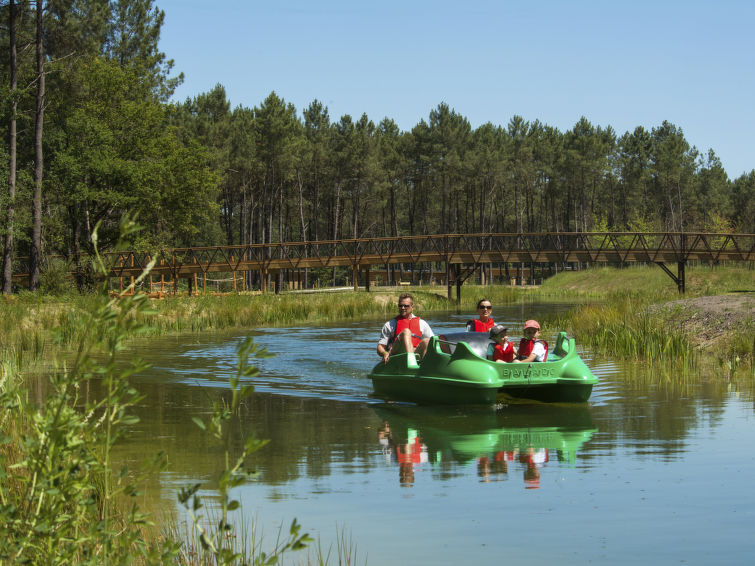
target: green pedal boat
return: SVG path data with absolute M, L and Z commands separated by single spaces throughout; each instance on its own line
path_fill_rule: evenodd
M 431 339 L 425 357 L 420 362 L 415 354 L 398 353 L 390 356 L 388 364 L 378 363 L 369 374 L 376 396 L 389 399 L 410 401 L 423 404 L 492 404 L 508 400 L 531 400 L 543 402 L 587 402 L 597 380 L 577 353 L 574 339 L 560 332 L 553 348 L 549 350 L 546 362 L 521 363 L 503 363 L 491 361 L 493 343 L 485 333 L 466 332 L 435 336 Z

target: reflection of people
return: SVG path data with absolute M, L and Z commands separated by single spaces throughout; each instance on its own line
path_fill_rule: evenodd
M 413 314 L 414 301 L 410 294 L 406 293 L 399 296 L 398 307 L 399 311 L 398 316 L 386 322 L 381 331 L 381 337 L 377 346 L 377 353 L 383 358 L 383 363 L 387 363 L 391 353 L 398 353 L 404 351 L 409 353 L 416 352 L 423 357 L 433 333 L 428 323 Z
M 519 461 L 527 465 L 523 475 L 526 489 L 536 489 L 540 487 L 540 472 L 539 468 L 548 461 L 548 451 L 544 448 L 535 449 L 531 445 L 526 451 L 519 454 Z
M 427 447 L 421 443 L 420 438 L 415 430 L 409 429 L 408 434 L 408 439 L 406 444 L 401 444 L 396 447 L 397 457 L 399 465 L 399 478 L 401 486 L 411 486 L 414 481 L 414 465 L 428 461 Z
M 495 452 L 494 459 L 493 470 L 498 474 L 508 474 L 508 464 L 505 456 L 505 452 L 501 451 Z
M 378 431 L 378 441 L 380 445 L 387 462 L 390 463 L 391 457 L 390 445 L 392 441 L 392 432 L 389 423 L 386 421 L 384 421 Z
M 516 350 L 508 337 L 508 329 L 501 325 L 496 325 L 491 328 L 490 333 L 490 337 L 495 343 L 492 360 L 498 362 L 512 362 L 514 359 L 516 354 Z
M 413 464 L 409 463 L 400 463 L 399 466 L 399 480 L 401 486 L 410 487 L 413 485 L 415 477 L 414 472 Z
M 540 486 L 540 472 L 536 466 L 532 465 L 528 465 L 523 474 L 525 485 L 525 489 L 538 489 Z
M 478 476 L 482 482 L 489 482 L 490 480 L 491 465 L 490 460 L 487 456 L 481 456 L 478 460 Z
M 488 456 L 481 456 L 478 460 L 478 469 L 477 467 L 478 476 L 482 482 L 487 482 L 491 481 L 491 475 L 500 476 L 508 473 L 508 465 L 505 458 L 505 452 L 500 451 L 495 454 L 492 463 Z
M 540 339 L 540 326 L 538 322 L 534 320 L 527 320 L 524 326 L 524 338 L 522 338 L 518 351 L 518 361 L 525 363 L 530 362 L 543 362 L 547 360 L 548 345 L 546 341 Z
M 477 308 L 479 318 L 468 321 L 466 329 L 470 332 L 488 332 L 495 324 L 493 319 L 490 315 L 492 314 L 492 304 L 488 299 L 484 298 L 478 301 Z

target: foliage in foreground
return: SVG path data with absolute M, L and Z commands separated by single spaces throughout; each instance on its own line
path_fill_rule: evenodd
M 222 398 L 213 402 L 213 414 L 207 423 L 195 417 L 194 422 L 224 447 L 224 468 L 218 479 L 219 518 L 211 523 L 217 527 L 209 528 L 200 513 L 205 506 L 199 493 L 202 484 L 198 483 L 181 490 L 178 499 L 187 511 L 198 534 L 201 545 L 203 562 L 210 564 L 238 564 L 273 565 L 278 563 L 281 555 L 286 551 L 303 549 L 312 539 L 306 534 L 300 534 L 301 527 L 294 518 L 289 530 L 288 537 L 269 554 L 258 550 L 255 546 L 248 548 L 238 548 L 235 544 L 237 530 L 228 515 L 240 508 L 240 502 L 232 498 L 231 490 L 241 485 L 254 476 L 254 472 L 244 466 L 249 456 L 267 444 L 268 440 L 260 440 L 250 434 L 242 444 L 241 453 L 233 457 L 231 453 L 231 423 L 239 419 L 240 404 L 254 392 L 253 385 L 243 383 L 244 380 L 257 375 L 259 369 L 249 364 L 249 356 L 266 357 L 266 350 L 258 350 L 250 337 L 238 346 L 236 373 L 229 378 L 230 400 Z
M 39 406 L 30 402 L 12 367 L 4 363 L 0 384 L 0 422 L 3 432 L 0 447 L 0 523 L 3 527 L 0 563 L 57 564 L 175 564 L 183 558 L 181 544 L 167 537 L 156 536 L 158 529 L 136 503 L 145 474 L 161 469 L 166 463 L 159 454 L 140 470 L 117 469 L 111 459 L 112 447 L 137 420 L 129 411 L 141 398 L 129 384 L 129 376 L 146 368 L 138 359 L 125 365 L 115 360 L 126 339 L 145 329 L 139 318 L 151 314 L 150 300 L 144 295 L 122 295 L 109 300 L 105 292 L 91 299 L 94 308 L 89 316 L 82 316 L 76 324 L 78 340 L 72 360 L 51 374 L 48 396 Z M 210 423 L 197 422 L 226 447 L 224 468 L 218 482 L 221 519 L 209 527 L 202 526 L 198 512 L 202 507 L 198 484 L 178 494 L 194 519 L 205 554 L 202 564 L 277 564 L 285 551 L 302 549 L 310 540 L 294 519 L 287 539 L 270 552 L 245 555 L 229 544 L 235 528 L 228 515 L 241 505 L 230 497 L 230 490 L 244 482 L 250 475 L 244 468 L 245 457 L 266 443 L 250 436 L 236 460 L 230 458 L 230 421 L 237 417 L 240 404 L 254 390 L 240 381 L 258 371 L 248 363 L 250 354 L 258 353 L 250 339 L 239 348 L 237 374 L 230 378 L 231 400 L 217 400 Z M 80 394 L 83 385 L 96 380 L 102 393 L 94 399 Z M 126 220 L 122 232 L 134 231 L 136 226 Z M 106 356 L 93 356 L 102 351 Z
M 134 314 L 149 312 L 149 301 L 138 295 L 109 300 L 102 294 L 94 302 L 94 310 L 80 321 L 79 338 L 72 359 L 51 374 L 48 397 L 38 406 L 30 402 L 26 393 L 14 380 L 11 371 L 4 371 L 1 396 L 4 435 L 0 455 L 0 522 L 4 527 L 0 558 L 15 563 L 46 564 L 122 564 L 137 559 L 144 563 L 165 563 L 173 557 L 179 545 L 170 541 L 144 542 L 144 531 L 151 526 L 148 516 L 140 511 L 135 502 L 140 481 L 144 474 L 165 464 L 158 454 L 147 467 L 134 472 L 127 468 L 115 469 L 111 457 L 111 449 L 135 418 L 128 411 L 139 399 L 139 395 L 129 384 L 129 377 L 145 366 L 136 360 L 126 365 L 115 363 L 116 355 L 123 349 L 125 339 L 139 331 Z M 80 394 L 83 385 L 92 380 L 102 383 L 102 395 L 95 401 Z M 104 351 L 107 355 L 100 361 L 95 361 L 94 351 Z

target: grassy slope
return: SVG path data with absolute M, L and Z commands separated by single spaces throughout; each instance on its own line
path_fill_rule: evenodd
M 537 292 L 543 296 L 567 294 L 588 299 L 588 304 L 566 319 L 559 322 L 596 350 L 623 357 L 648 360 L 669 359 L 681 362 L 712 363 L 730 374 L 738 368 L 752 371 L 755 329 L 752 304 L 755 299 L 755 270 L 737 267 L 707 267 L 687 268 L 686 295 L 679 295 L 673 282 L 659 267 L 637 267 L 621 270 L 606 268 L 560 274 L 548 280 Z
M 675 284 L 663 270 L 655 266 L 640 266 L 622 269 L 600 267 L 588 270 L 563 272 L 546 280 L 539 290 L 543 294 L 567 292 L 572 295 L 585 296 L 607 296 L 611 294 L 640 292 L 654 300 L 672 300 L 679 297 Z M 739 267 L 697 267 L 686 269 L 686 298 L 735 292 L 746 292 L 755 293 L 755 270 Z

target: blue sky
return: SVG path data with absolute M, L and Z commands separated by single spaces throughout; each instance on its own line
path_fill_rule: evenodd
M 755 2 L 748 0 L 636 0 L 619 2 L 608 0 L 521 0 L 477 1 L 415 0 L 370 2 L 337 0 L 154 0 L 166 14 L 160 47 L 186 77 L 174 96 L 179 102 L 223 84 L 232 106 L 256 107 L 273 91 L 301 111 L 316 98 L 326 105 L 334 122 L 347 113 L 358 119 L 364 112 L 376 123 L 385 117 L 393 118 L 402 130 L 409 130 L 443 101 L 477 127 L 487 122 L 505 126 L 514 114 L 568 131 L 583 115 L 596 126 L 612 126 L 619 135 L 640 125 L 650 130 L 666 119 L 682 129 L 688 142 L 704 153 L 712 147 L 732 179 L 755 168 Z

